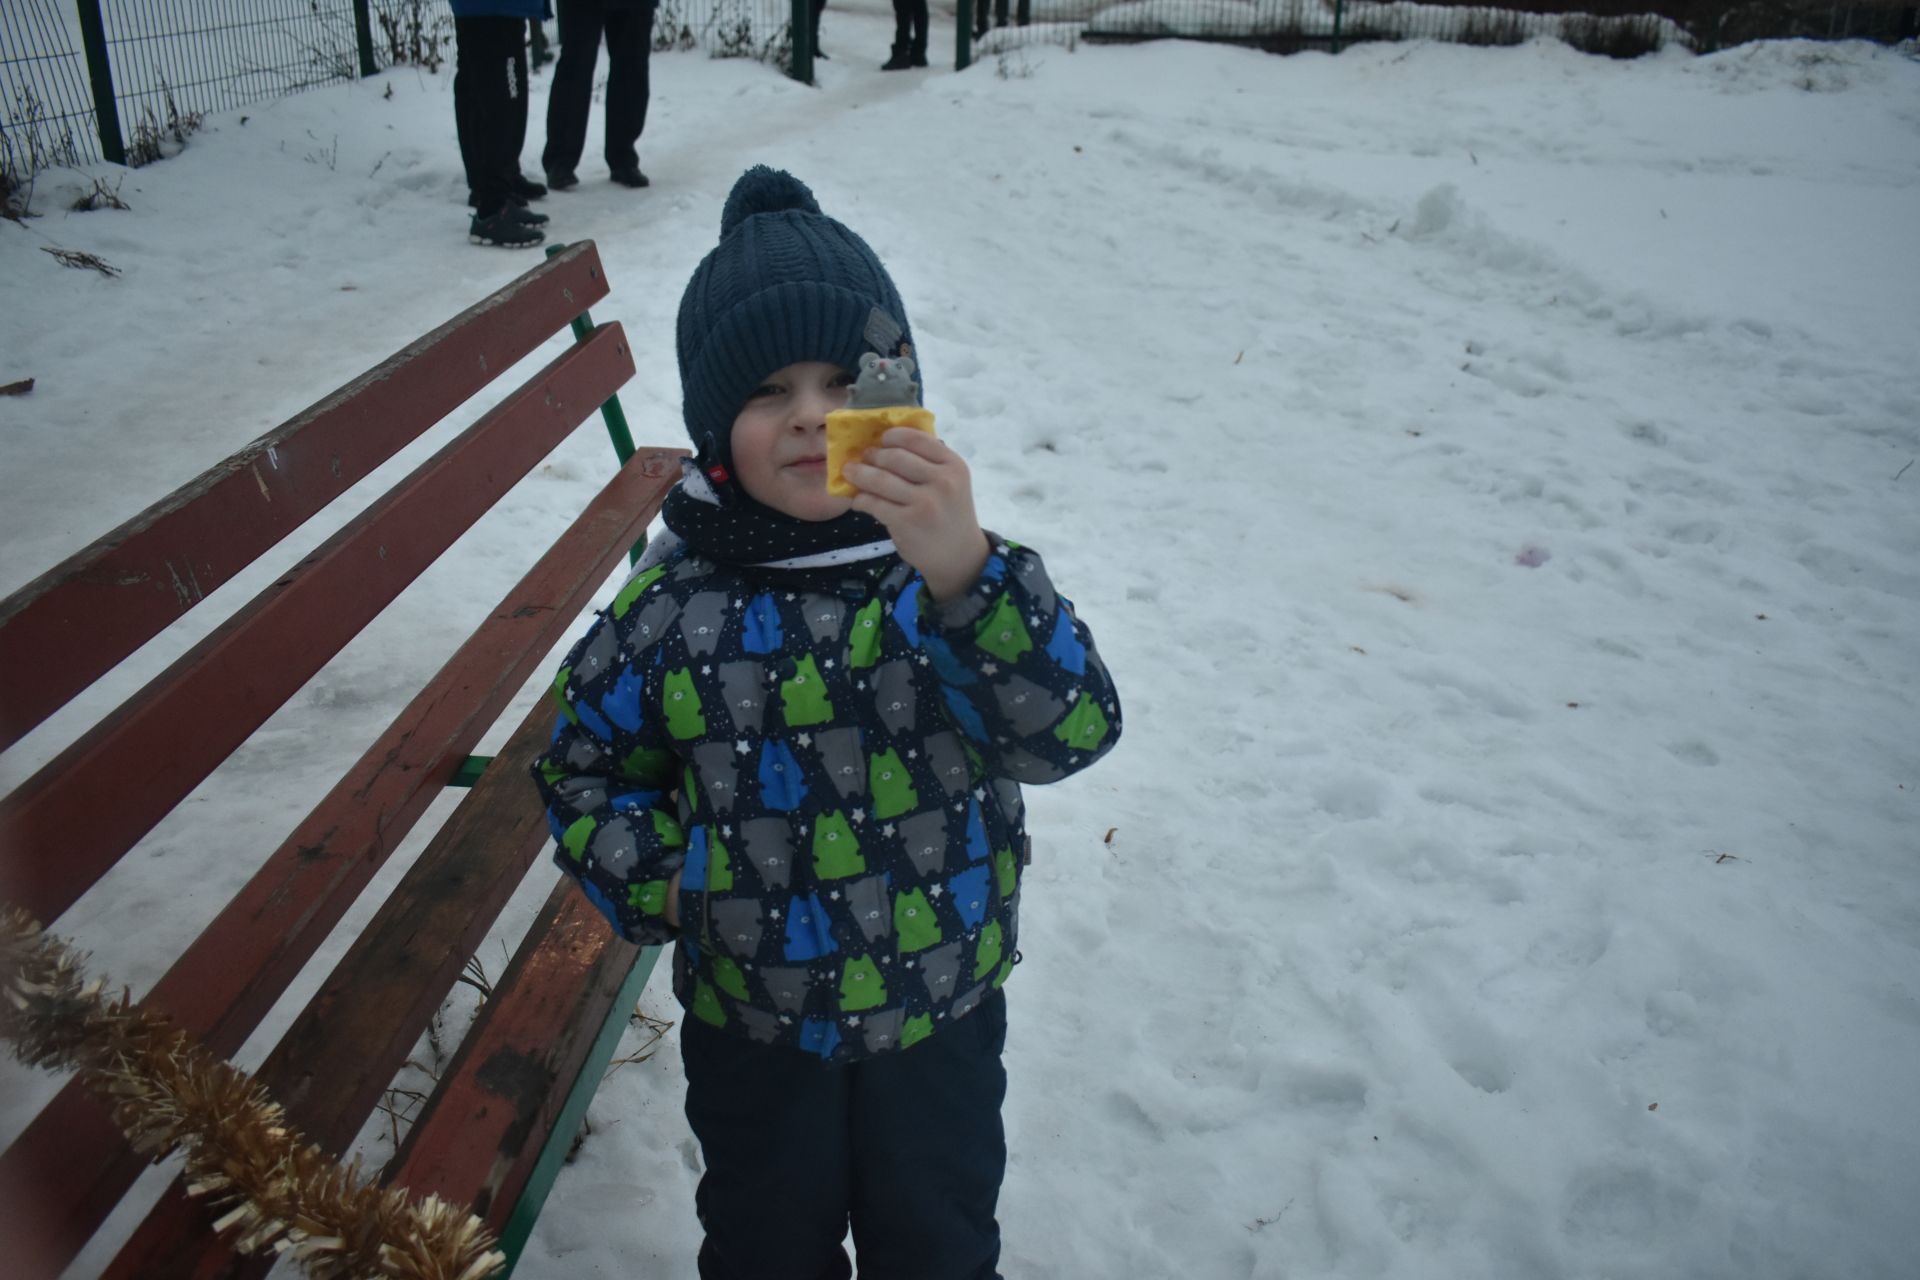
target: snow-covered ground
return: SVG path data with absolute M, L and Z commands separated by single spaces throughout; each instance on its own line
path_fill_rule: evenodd
M 1547 44 L 1492 50 L 1409 44 L 1285 58 L 1191 44 L 1023 49 L 951 71 L 880 75 L 891 20 L 878 0 L 831 5 L 817 90 L 754 63 L 659 55 L 640 194 L 608 184 L 590 149 L 581 189 L 545 201 L 557 237 L 598 240 L 641 370 L 622 399 L 642 442 L 680 442 L 671 323 L 681 284 L 716 236 L 723 193 L 748 163 L 788 166 L 887 257 L 911 309 L 941 432 L 970 458 L 988 526 L 1037 546 L 1094 630 L 1127 700 L 1127 738 L 1109 762 L 1031 800 L 1036 849 L 1011 1008 L 1010 1170 L 1002 1205 L 1008 1277 L 1376 1278 L 1909 1277 L 1920 1254 L 1920 641 L 1920 62 L 1884 48 L 1788 44 L 1615 64 Z M 448 77 L 404 71 L 215 116 L 177 159 L 111 177 L 130 211 L 65 212 L 93 175 L 43 174 L 36 220 L 0 224 L 0 383 L 35 377 L 31 396 L 0 399 L 0 593 L 45 568 L 536 261 L 467 243 Z M 611 452 L 590 423 L 59 925 L 116 978 L 144 987 L 606 475 Z M 656 1054 L 612 1073 L 518 1273 L 529 1280 L 691 1275 L 696 1171 L 671 1031 Z M 0 784 L 15 784 L 105 707 L 89 698 L 0 760 Z M 3 1142 L 55 1083 L 6 1067 Z M 122 692 L 191 641 L 154 644 L 115 677 Z M 62 267 L 43 246 L 96 253 L 119 277 Z M 270 581 L 271 565 L 209 602 L 213 614 Z M 642 1007 L 676 1019 L 662 974 Z

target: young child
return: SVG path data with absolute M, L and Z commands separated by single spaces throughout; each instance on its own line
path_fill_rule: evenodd
M 1000 1244 L 994 1209 L 1004 1170 L 1004 983 L 1019 958 L 1015 928 L 1026 842 L 1020 784 L 1061 780 L 1110 751 L 1121 731 L 1120 704 L 1087 630 L 1050 582 L 1038 554 L 980 529 L 965 462 L 936 437 L 897 427 L 845 475 L 861 492 L 842 498 L 826 491 L 824 417 L 844 404 L 861 354 L 912 355 L 909 320 L 887 271 L 862 239 L 821 212 L 806 185 L 760 166 L 740 178 L 724 209 L 720 242 L 692 275 L 677 320 L 685 419 L 698 453 L 663 509 L 669 534 L 567 657 L 555 685 L 562 712 L 549 751 L 533 767 L 558 842 L 556 860 L 630 941 L 673 945 L 690 1125 L 702 1145 L 700 1276 L 760 1280 L 846 1278 L 848 1221 L 865 1280 L 995 1277 Z

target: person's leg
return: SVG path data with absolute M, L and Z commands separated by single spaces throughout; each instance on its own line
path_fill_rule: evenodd
M 696 1207 L 706 1235 L 699 1255 L 700 1280 L 846 1280 L 853 1272 L 842 1246 L 848 1220 L 848 1072 L 796 1050 L 766 1046 L 714 1030 L 694 1017 L 682 1020 L 682 1052 L 687 1080 L 686 1115 L 703 1151 L 705 1170 L 696 1190 Z
M 515 39 L 523 28 L 522 19 L 482 18 L 455 18 L 456 64 L 453 89 L 458 137 L 470 192 L 469 202 L 483 218 L 497 212 L 506 200 L 506 175 L 502 172 L 506 130 L 510 128 L 508 72 L 510 55 L 507 38 L 509 28 Z
M 524 181 L 520 168 L 520 158 L 524 148 L 529 121 L 527 30 L 524 20 L 512 19 L 513 31 L 509 42 L 503 35 L 503 43 L 510 43 L 509 66 L 509 82 L 510 96 L 507 103 L 507 128 L 503 131 L 501 160 L 510 187 Z
M 913 27 L 913 33 L 910 51 L 910 62 L 913 67 L 927 67 L 927 56 L 929 33 L 929 14 L 927 0 L 911 0 L 911 11 Z
M 605 157 L 611 172 L 639 169 L 637 143 L 643 132 L 650 98 L 649 70 L 654 6 L 646 5 L 630 10 L 609 10 L 605 16 L 605 29 L 610 67 L 606 102 Z
M 912 34 L 912 0 L 892 0 L 896 22 L 895 35 L 890 58 L 883 66 L 883 70 L 907 69 L 911 64 Z
M 525 60 L 525 22 L 518 18 L 485 17 L 457 20 L 455 92 L 457 126 L 475 214 L 469 225 L 469 238 L 477 243 L 507 247 L 528 247 L 545 239 L 537 224 L 547 221 L 509 199 L 515 183 L 520 181 L 514 142 L 524 131 Z
M 911 1048 L 860 1062 L 854 1066 L 852 1224 L 861 1280 L 996 1280 L 1001 1235 L 994 1214 L 1007 1160 L 1001 1114 L 1007 1080 L 1002 1060 L 1006 1028 L 1005 995 L 995 990 L 971 1014 Z
M 602 10 L 591 0 L 560 0 L 557 6 L 560 52 L 553 71 L 546 122 L 547 135 L 541 165 L 550 179 L 574 174 L 583 155 L 591 104 L 592 82 L 602 36 Z

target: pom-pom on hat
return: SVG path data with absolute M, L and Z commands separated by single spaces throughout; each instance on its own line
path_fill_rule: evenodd
M 856 371 L 863 351 L 895 356 L 912 339 L 904 306 L 884 266 L 863 239 L 821 211 L 812 191 L 792 174 L 758 165 L 738 178 L 722 212 L 720 243 L 697 266 L 683 296 L 678 314 L 677 343 L 686 424 L 703 467 L 722 484 L 732 467 L 731 425 L 749 396 L 769 374 L 794 362 L 823 361 Z

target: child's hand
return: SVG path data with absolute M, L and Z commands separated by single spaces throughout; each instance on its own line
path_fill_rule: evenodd
M 921 573 L 937 603 L 957 598 L 972 586 L 988 559 L 990 547 L 975 515 L 968 466 L 946 443 L 925 432 L 898 426 L 882 435 L 880 445 L 844 468 L 844 476 L 861 491 L 852 499 L 852 508 L 877 518 L 886 526 L 902 558 Z

